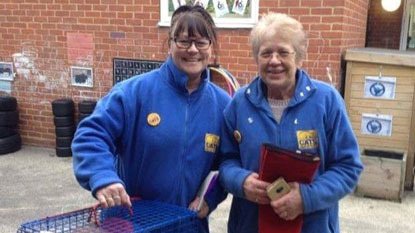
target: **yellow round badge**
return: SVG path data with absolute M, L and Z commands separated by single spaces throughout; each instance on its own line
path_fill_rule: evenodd
M 147 118 L 147 121 L 150 126 L 155 126 L 159 125 L 161 120 L 160 116 L 156 113 L 150 113 Z
M 242 137 L 239 131 L 237 130 L 235 130 L 234 133 L 233 132 L 235 138 L 238 143 L 241 143 Z

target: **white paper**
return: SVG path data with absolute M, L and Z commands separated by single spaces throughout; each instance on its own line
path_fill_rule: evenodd
M 200 187 L 197 195 L 199 198 L 199 203 L 196 210 L 199 211 L 200 211 L 201 208 L 204 201 L 204 198 L 208 189 L 212 182 L 218 182 L 216 180 L 219 173 L 218 171 L 211 171 L 205 179 Z
M 226 0 L 213 0 L 213 3 L 215 11 L 216 17 L 221 17 L 229 13 L 228 5 L 227 4 Z
M 391 136 L 392 128 L 392 117 L 391 115 L 371 114 L 367 114 L 363 113 L 362 116 L 361 127 L 361 131 L 364 135 L 365 134 L 384 136 Z
M 209 1 L 210 0 L 196 0 L 194 4 L 195 5 L 199 5 L 205 9 L 207 8 Z
M 391 99 L 395 99 L 395 95 L 396 77 L 384 77 L 370 76 L 366 76 L 365 79 L 364 97 L 367 98 L 372 98 Z
M 247 3 L 248 0 L 235 0 L 233 5 L 232 12 L 236 13 L 240 15 L 244 15 L 245 10 Z

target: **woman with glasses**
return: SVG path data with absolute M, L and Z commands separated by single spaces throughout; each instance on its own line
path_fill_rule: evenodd
M 247 86 L 239 90 L 224 111 L 225 124 L 221 144 L 221 153 L 224 157 L 220 167 L 220 180 L 225 189 L 234 195 L 228 223 L 228 233 L 251 233 L 258 232 L 258 205 L 271 205 L 273 212 L 273 219 L 277 217 L 283 221 L 291 221 L 303 214 L 302 233 L 312 233 L 339 232 L 338 211 L 338 201 L 353 189 L 362 170 L 357 141 L 351 127 L 342 98 L 334 88 L 323 82 L 312 79 L 300 66 L 306 51 L 306 35 L 301 24 L 296 20 L 284 14 L 269 13 L 263 17 L 251 31 L 252 52 L 258 67 L 259 76 Z M 260 150 L 262 143 L 268 143 L 287 150 L 311 153 L 320 156 L 320 165 L 311 184 L 303 184 L 295 182 L 289 183 L 290 191 L 282 197 L 271 201 L 266 190 L 270 183 L 259 180 Z M 271 225 L 275 230 L 269 229 L 265 232 L 285 232 L 276 225 Z
M 108 207 L 120 205 L 131 206 L 130 197 L 137 197 L 150 200 L 157 200 L 187 207 L 195 211 L 199 202 L 197 192 L 206 176 L 217 164 L 223 109 L 231 99 L 225 91 L 210 82 L 210 74 L 207 66 L 218 42 L 212 17 L 200 6 L 182 6 L 175 11 L 172 18 L 168 41 L 168 58 L 160 68 L 119 83 L 104 97 L 99 101 L 92 115 L 81 122 L 78 127 L 72 145 L 74 160 L 74 171 L 77 179 L 82 186 L 92 192 L 93 196 L 97 198 L 102 206 Z M 208 232 L 206 217 L 225 196 L 220 187 L 216 186 L 205 199 L 198 213 L 203 222 L 201 232 Z

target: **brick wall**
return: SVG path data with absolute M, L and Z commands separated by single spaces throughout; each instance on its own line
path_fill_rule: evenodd
M 55 136 L 50 101 L 59 98 L 68 97 L 77 102 L 86 99 L 99 99 L 112 87 L 112 60 L 115 57 L 158 60 L 165 60 L 167 49 L 166 40 L 167 28 L 157 28 L 159 17 L 159 0 L 0 0 L 0 61 L 14 62 L 17 75 L 12 83 L 12 95 L 17 96 L 21 118 L 20 129 L 24 144 L 31 145 L 53 147 Z M 312 75 L 320 80 L 329 81 L 326 68 L 328 67 L 335 85 L 339 88 L 342 73 L 341 62 L 342 51 L 350 47 L 364 47 L 365 40 L 368 0 L 260 0 L 260 14 L 270 11 L 286 13 L 300 20 L 310 35 L 308 53 L 302 65 Z M 219 34 L 219 64 L 226 68 L 244 84 L 250 81 L 256 74 L 257 69 L 251 54 L 248 29 L 220 29 Z M 94 84 L 93 88 L 71 86 L 70 75 L 70 66 L 92 67 L 94 74 Z
M 392 49 L 399 49 L 400 41 L 401 28 L 403 12 L 404 5 L 403 0 L 400 7 L 396 11 L 392 12 L 387 12 L 382 8 L 380 0 L 370 0 L 369 14 L 367 28 L 367 47 L 385 48 Z

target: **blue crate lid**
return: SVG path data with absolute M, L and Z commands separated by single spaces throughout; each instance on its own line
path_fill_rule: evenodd
M 124 207 L 100 208 L 88 208 L 25 223 L 21 225 L 17 232 L 20 233 L 82 233 L 80 232 L 125 233 L 158 232 L 167 232 L 188 233 L 198 232 L 199 226 L 199 221 L 195 212 L 191 211 L 186 208 L 158 201 L 142 200 L 132 201 L 132 210 L 134 214 L 130 215 L 129 210 Z

